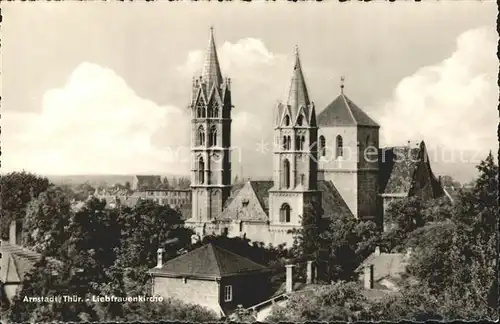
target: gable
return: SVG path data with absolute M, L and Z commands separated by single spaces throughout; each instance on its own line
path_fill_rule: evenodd
M 256 220 L 268 220 L 267 213 L 266 213 L 268 206 L 268 195 L 265 184 L 260 184 L 259 181 L 251 181 L 245 183 L 243 187 L 236 193 L 229 203 L 224 209 L 220 218 L 223 219 Z M 269 187 L 272 187 L 272 181 L 266 181 L 271 183 Z

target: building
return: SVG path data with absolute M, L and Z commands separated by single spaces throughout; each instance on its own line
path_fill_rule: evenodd
M 180 299 L 186 303 L 196 304 L 212 310 L 220 316 L 224 317 L 239 305 L 248 306 L 260 301 L 267 296 L 267 292 L 269 277 L 269 269 L 248 259 L 238 255 L 212 244 L 208 244 L 163 263 L 163 251 L 159 248 L 158 265 L 149 271 L 152 278 L 152 294 L 166 298 L 173 298 Z
M 33 268 L 37 262 L 41 260 L 42 255 L 38 253 L 21 246 L 21 227 L 14 220 L 10 225 L 9 232 L 9 241 L 1 241 L 0 248 L 1 257 L 0 260 L 0 278 L 2 301 L 2 308 L 8 308 L 12 302 L 14 297 L 20 290 L 25 277 Z M 60 262 L 51 258 L 47 258 L 47 261 L 60 265 Z
M 131 189 L 134 191 L 139 191 L 147 189 L 156 189 L 161 188 L 163 184 L 161 176 L 157 175 L 135 175 L 132 181 L 131 185 Z
M 185 223 L 201 236 L 211 234 L 226 233 L 230 236 L 246 236 L 252 240 L 274 245 L 285 244 L 290 247 L 294 241 L 292 231 L 301 227 L 301 218 L 307 206 L 321 204 L 325 213 L 324 217 L 352 216 L 364 220 L 373 220 L 382 227 L 384 212 L 391 201 L 418 194 L 424 199 L 431 199 L 446 195 L 440 183 L 433 175 L 423 141 L 416 149 L 410 149 L 403 160 L 395 158 L 403 148 L 379 148 L 379 125 L 371 118 L 344 93 L 343 77 L 339 95 L 317 115 L 315 106 L 309 95 L 297 47 L 295 51 L 295 60 L 287 99 L 275 107 L 274 120 L 272 181 L 249 181 L 240 188 L 233 188 L 231 181 L 231 94 L 230 79 L 223 79 L 216 51 L 213 30 L 211 30 L 202 75 L 193 82 L 190 108 L 192 116 L 191 147 L 191 183 L 192 197 L 191 216 Z
M 379 178 L 379 202 L 380 214 L 384 215 L 391 202 L 413 196 L 418 196 L 424 201 L 445 196 L 446 194 L 440 180 L 436 178 L 432 171 L 425 144 L 422 140 L 415 148 L 409 145 L 400 147 L 392 147 L 384 148 L 379 150 L 380 171 Z
M 192 196 L 191 190 L 187 189 L 156 189 L 154 190 L 144 190 L 143 195 L 144 199 L 151 200 L 156 202 L 161 205 L 168 205 L 173 208 L 179 208 L 185 205 L 191 206 Z

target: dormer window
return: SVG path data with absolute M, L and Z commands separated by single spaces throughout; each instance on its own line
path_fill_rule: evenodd
M 249 200 L 245 198 L 245 199 L 242 200 L 242 207 L 247 207 L 249 203 Z

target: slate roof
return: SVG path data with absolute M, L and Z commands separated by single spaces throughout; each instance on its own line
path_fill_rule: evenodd
M 287 101 L 287 105 L 289 105 L 292 111 L 292 116 L 290 117 L 294 120 L 297 115 L 300 106 L 307 107 L 310 103 L 309 97 L 304 77 L 301 66 L 300 57 L 299 59 L 298 47 L 295 50 L 295 63 L 292 78 L 290 85 Z
M 320 112 L 317 118 L 318 127 L 355 126 L 381 127 L 360 108 L 349 99 L 345 94 L 341 93 L 338 97 L 329 104 L 324 110 Z
M 213 32 L 213 28 L 211 28 L 210 31 L 208 47 L 205 57 L 204 63 L 202 71 L 202 77 L 210 89 L 212 88 L 212 84 L 215 83 L 221 85 L 223 81 L 217 54 L 214 38 Z
M 242 182 L 242 183 L 233 184 L 231 188 L 231 194 L 229 198 L 226 201 L 224 205 L 224 208 L 226 208 L 232 201 L 237 195 L 240 190 L 244 187 L 245 183 L 246 182 Z
M 38 253 L 18 245 L 12 244 L 7 241 L 2 240 L 0 246 L 0 251 L 1 255 L 0 262 L 0 281 L 5 284 L 22 282 L 25 276 L 41 258 L 41 254 Z M 60 262 L 50 258 L 46 259 L 51 262 Z
M 434 175 L 431 168 L 424 141 L 422 141 L 418 147 L 414 147 L 404 146 L 383 148 L 379 150 L 379 184 L 380 192 L 386 194 L 407 193 L 411 196 L 418 192 L 422 192 L 430 196 L 430 198 L 436 198 L 444 195 L 444 191 L 441 185 Z
M 214 244 L 210 243 L 166 262 L 161 268 L 154 268 L 149 271 L 153 274 L 177 277 L 185 277 L 203 279 L 213 279 L 271 271 L 266 267 L 241 256 L 224 249 Z

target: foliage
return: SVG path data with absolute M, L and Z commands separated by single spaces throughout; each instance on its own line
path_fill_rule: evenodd
M 344 280 L 349 281 L 357 278 L 355 271 L 362 261 L 371 254 L 380 243 L 380 234 L 376 224 L 371 221 L 361 221 L 352 217 L 344 216 L 333 220 L 325 236 L 326 241 L 329 253 L 329 261 L 328 280 Z
M 67 231 L 66 231 L 71 213 L 71 203 L 68 198 L 67 193 L 63 188 L 55 187 L 51 187 L 28 203 L 26 214 L 23 225 L 23 244 L 37 252 L 43 252 L 49 256 L 57 256 L 61 254 L 60 248 L 62 244 L 67 238 Z
M 291 296 L 285 306 L 274 306 L 271 315 L 265 320 L 271 322 L 279 322 L 283 321 L 292 322 L 317 321 L 351 321 L 362 320 L 365 316 L 366 310 L 369 307 L 368 302 L 361 292 L 360 288 L 354 283 L 340 281 L 330 285 L 319 286 L 314 289 L 297 293 Z
M 49 188 L 50 184 L 47 178 L 38 176 L 34 174 L 23 171 L 21 172 L 14 172 L 0 176 L 0 195 L 2 206 L 2 212 L 0 216 L 1 230 L 0 234 L 3 240 L 8 238 L 9 225 L 12 220 L 22 221 L 25 215 L 27 205 L 32 199 L 37 197 L 43 192 Z

